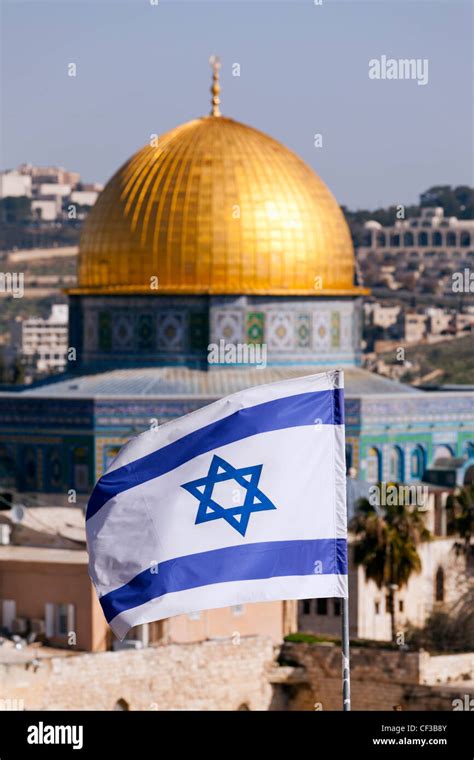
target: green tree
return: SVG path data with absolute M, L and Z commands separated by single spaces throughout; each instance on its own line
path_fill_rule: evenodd
M 468 558 L 471 551 L 471 542 L 474 535 L 474 482 L 458 488 L 448 497 L 446 505 L 448 516 L 448 528 L 449 532 L 457 533 L 461 539 L 461 542 L 456 542 L 455 547 L 458 552 L 464 552 Z
M 421 569 L 421 561 L 418 551 L 419 544 L 431 539 L 431 533 L 426 529 L 422 515 L 417 508 L 404 505 L 387 508 L 384 513 L 377 512 L 367 499 L 362 499 L 359 503 L 359 508 L 351 526 L 356 536 L 354 551 L 354 560 L 356 565 L 364 567 L 367 579 L 372 579 L 379 589 L 386 589 L 389 602 L 389 610 L 391 618 L 391 633 L 392 641 L 396 640 L 396 625 L 395 594 L 397 590 L 405 586 L 413 573 L 419 573 Z
M 0 200 L 0 220 L 4 223 L 16 224 L 30 220 L 31 216 L 31 199 L 26 196 L 12 197 L 14 196 L 8 196 Z

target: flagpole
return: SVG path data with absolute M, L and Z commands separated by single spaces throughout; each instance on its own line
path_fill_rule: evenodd
M 350 656 L 349 633 L 349 600 L 348 596 L 342 599 L 342 635 L 341 639 L 342 657 L 342 676 L 343 682 L 342 686 L 343 706 L 343 711 L 351 711 L 350 688 Z

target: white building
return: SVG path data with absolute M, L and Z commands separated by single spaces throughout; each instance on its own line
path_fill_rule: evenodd
M 51 315 L 46 319 L 38 318 L 23 319 L 19 318 L 12 323 L 11 328 L 12 347 L 16 354 L 20 354 L 25 362 L 26 366 L 40 373 L 62 370 L 66 367 L 68 343 L 68 305 L 62 304 L 52 305 Z
M 63 217 L 63 208 L 72 205 L 83 207 L 93 207 L 102 188 L 102 184 L 94 183 L 79 185 L 80 175 L 75 172 L 69 172 L 61 167 L 36 167 L 30 164 L 22 164 L 17 170 L 0 173 L 0 198 L 11 196 L 29 196 L 32 200 L 32 208 L 33 216 L 47 222 L 53 222 Z
M 418 545 L 418 551 L 421 562 L 421 572 L 412 574 L 406 586 L 396 590 L 394 604 L 397 631 L 403 631 L 409 626 L 422 627 L 430 614 L 437 610 L 447 610 L 461 600 L 466 590 L 466 558 L 455 551 L 454 546 L 459 537 L 447 536 L 446 498 L 451 489 L 425 486 L 424 498 L 426 526 L 432 534 L 432 540 Z M 367 580 L 364 568 L 353 563 L 355 535 L 349 534 L 349 595 L 351 636 L 357 638 L 386 641 L 391 639 L 390 603 L 386 587 L 379 589 L 373 580 Z M 299 602 L 298 630 L 316 634 L 336 636 L 340 635 L 341 599 L 312 599 Z
M 71 193 L 71 202 L 80 206 L 93 206 L 98 196 L 98 192 L 96 191 L 78 190 Z
M 377 302 L 370 303 L 369 302 L 364 304 L 364 312 L 366 315 L 368 322 L 383 329 L 387 329 L 396 323 L 400 313 L 401 307 L 398 305 L 393 306 L 389 305 L 383 305 Z
M 53 183 L 42 183 L 36 187 L 36 191 L 38 196 L 49 196 L 53 195 L 66 197 L 70 195 L 72 190 L 71 185 L 67 184 Z
M 364 244 L 358 248 L 358 257 L 363 260 L 371 253 L 388 253 L 405 254 L 408 258 L 416 261 L 426 257 L 435 256 L 441 259 L 461 261 L 474 256 L 474 220 L 460 220 L 455 217 L 444 217 L 444 213 L 441 207 L 422 208 L 420 217 L 401 220 L 397 220 L 393 226 L 385 227 L 373 220 L 365 222 L 365 237 Z
M 0 173 L 0 198 L 25 196 L 30 197 L 32 193 L 32 180 L 30 176 L 23 175 L 17 171 L 7 171 Z
M 31 205 L 33 214 L 34 216 L 39 218 L 43 221 L 53 221 L 58 218 L 61 208 L 61 203 L 59 195 L 48 198 L 42 198 L 33 200 Z

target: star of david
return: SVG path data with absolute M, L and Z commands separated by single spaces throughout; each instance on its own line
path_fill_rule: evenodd
M 258 487 L 263 465 L 257 465 L 241 468 L 236 468 L 217 455 L 214 454 L 207 476 L 189 482 L 180 486 L 199 500 L 199 507 L 195 521 L 195 525 L 222 518 L 244 537 L 252 513 L 276 509 L 276 507 Z M 245 496 L 243 504 L 225 508 L 219 504 L 212 498 L 214 486 L 218 483 L 233 480 L 245 489 Z

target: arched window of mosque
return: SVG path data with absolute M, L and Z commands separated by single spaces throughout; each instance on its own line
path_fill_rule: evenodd
M 411 455 L 410 465 L 411 477 L 418 479 L 422 477 L 425 467 L 425 462 L 424 451 L 421 446 L 417 446 L 412 450 Z
M 438 247 L 442 245 L 442 236 L 441 232 L 437 231 L 435 231 L 432 236 L 432 245 L 434 246 L 438 246 Z
M 59 487 L 62 483 L 62 459 L 60 450 L 55 447 L 50 449 L 48 455 L 48 463 L 49 481 L 51 486 L 55 487 Z
M 83 492 L 88 490 L 89 484 L 88 452 L 86 447 L 75 447 L 73 450 L 73 485 L 78 491 Z
M 246 703 L 242 703 L 237 709 L 239 711 L 250 711 L 250 707 Z
M 380 452 L 374 447 L 369 449 L 367 456 L 367 465 L 366 469 L 367 473 L 367 478 L 368 482 L 375 483 L 382 480 L 382 476 L 381 457 Z
M 470 236 L 469 232 L 464 231 L 461 233 L 460 240 L 460 245 L 463 247 L 468 247 L 470 244 Z
M 14 483 L 16 470 L 15 461 L 12 450 L 5 446 L 0 446 L 0 483 L 7 485 Z
M 346 469 L 347 473 L 352 466 L 353 460 L 353 448 L 352 444 L 348 443 L 347 443 L 345 447 Z
M 468 460 L 469 459 L 474 458 L 474 443 L 469 441 L 464 444 L 464 453 Z
M 390 478 L 397 482 L 403 482 L 404 478 L 403 458 L 403 454 L 401 450 L 398 446 L 392 448 L 390 455 Z
M 399 247 L 400 243 L 400 235 L 398 234 L 392 234 L 391 237 L 391 241 L 390 239 L 391 246 L 398 247 Z
M 436 447 L 433 458 L 434 465 L 442 464 L 443 460 L 452 458 L 454 454 L 452 450 L 449 446 L 445 445 L 440 445 Z
M 456 234 L 453 232 L 448 232 L 446 236 L 446 242 L 447 246 L 451 246 L 452 247 L 456 246 Z
M 421 246 L 427 246 L 428 244 L 428 237 L 427 233 L 423 231 L 419 233 L 418 238 L 418 244 Z
M 386 245 L 386 237 L 384 233 L 380 232 L 377 236 L 377 245 L 381 247 L 385 247 Z
M 444 588 L 445 580 L 445 576 L 443 568 L 439 567 L 436 573 L 435 584 L 435 602 L 444 602 L 444 596 L 445 592 Z
M 104 471 L 106 471 L 112 462 L 121 450 L 121 445 L 116 445 L 114 446 L 109 446 L 105 447 L 104 452 Z
M 414 244 L 414 237 L 412 232 L 405 232 L 403 240 L 404 240 L 404 245 L 407 246 L 413 246 Z
M 115 703 L 113 710 L 116 711 L 129 711 L 129 705 L 128 703 L 125 699 L 121 698 Z
M 27 486 L 32 486 L 36 487 L 37 472 L 37 468 L 36 453 L 35 449 L 31 447 L 27 447 L 24 451 L 24 473 L 25 481 Z

